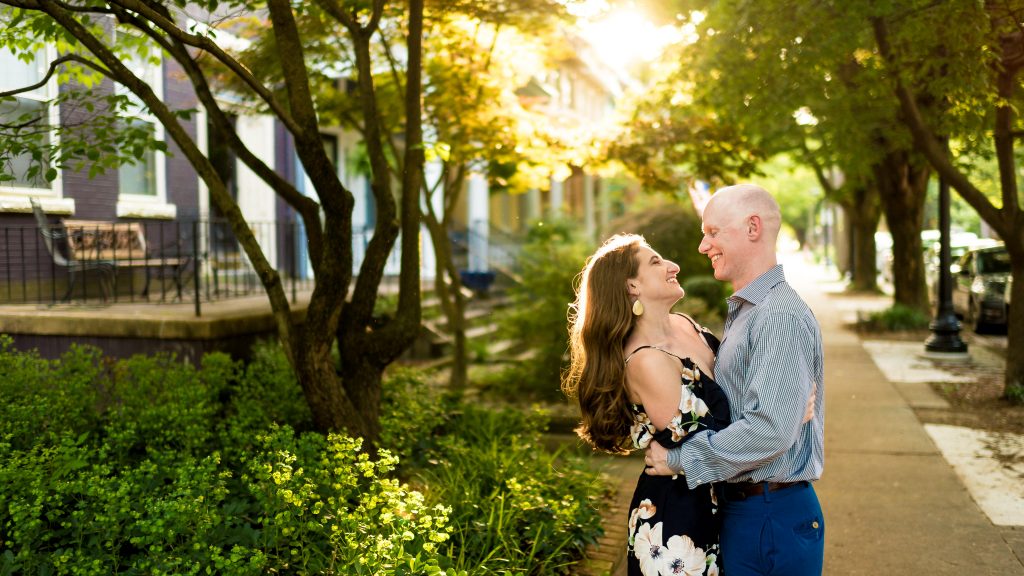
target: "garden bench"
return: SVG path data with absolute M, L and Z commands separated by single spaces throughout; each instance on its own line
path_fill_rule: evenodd
M 173 256 L 155 256 L 147 245 L 143 224 L 136 222 L 121 222 L 63 219 L 59 225 L 50 224 L 40 207 L 33 201 L 33 210 L 48 250 L 55 264 L 68 270 L 70 275 L 68 290 L 64 297 L 65 302 L 70 296 L 76 279 L 75 273 L 91 269 L 100 270 L 113 286 L 119 269 L 143 269 L 146 275 L 142 295 L 148 297 L 151 278 L 154 271 L 160 272 L 162 277 L 167 271 L 171 273 L 180 297 L 183 287 L 182 276 L 191 259 L 187 257 Z M 108 286 L 104 284 L 104 298 Z

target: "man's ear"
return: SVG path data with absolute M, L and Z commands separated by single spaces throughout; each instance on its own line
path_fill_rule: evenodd
M 764 230 L 763 222 L 760 216 L 756 215 L 752 215 L 747 219 L 746 228 L 746 233 L 748 238 L 752 241 L 757 241 L 761 236 Z

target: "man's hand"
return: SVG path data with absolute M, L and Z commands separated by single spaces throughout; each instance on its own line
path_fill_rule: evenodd
M 656 441 L 651 441 L 645 451 L 645 473 L 649 475 L 656 475 L 667 476 L 676 475 L 677 473 L 669 468 L 667 461 L 668 450 L 662 446 Z

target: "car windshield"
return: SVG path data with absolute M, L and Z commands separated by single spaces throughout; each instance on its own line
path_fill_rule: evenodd
M 1011 270 L 1009 255 L 1007 251 L 996 251 L 980 252 L 977 254 L 978 264 L 978 271 L 983 274 L 1004 273 L 1009 273 Z

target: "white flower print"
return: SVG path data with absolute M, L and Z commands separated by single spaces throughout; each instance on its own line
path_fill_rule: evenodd
M 635 539 L 634 553 L 638 558 L 642 574 L 646 576 L 658 576 L 665 550 L 662 544 L 662 528 L 663 524 L 660 522 L 651 527 L 648 522 L 641 525 Z
M 646 413 L 640 412 L 634 415 L 634 422 L 631 428 L 630 434 L 635 448 L 639 449 L 643 449 L 647 447 L 652 439 L 656 429 Z
M 661 574 L 668 575 L 702 576 L 707 566 L 707 559 L 702 549 L 697 547 L 690 537 L 677 535 L 670 538 L 661 556 Z
M 682 414 L 679 413 L 670 421 L 667 427 L 672 433 L 672 441 L 677 442 L 684 438 L 688 433 L 682 422 Z
M 699 370 L 695 365 L 692 369 L 688 368 L 684 365 L 681 371 L 681 375 L 683 379 L 689 382 L 695 382 L 699 380 L 700 376 Z
M 637 521 L 641 519 L 645 520 L 651 518 L 656 512 L 657 508 L 650 499 L 643 499 L 637 507 L 631 511 L 628 528 L 628 533 L 632 543 L 637 524 Z

